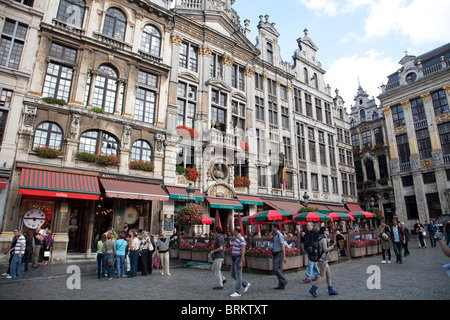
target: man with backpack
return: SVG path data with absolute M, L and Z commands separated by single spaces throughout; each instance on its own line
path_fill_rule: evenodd
M 305 283 L 310 283 L 311 281 L 315 281 L 320 278 L 320 274 L 317 262 L 318 262 L 318 257 L 314 258 L 314 252 L 313 245 L 317 248 L 319 247 L 318 242 L 319 244 L 319 236 L 318 231 L 314 229 L 314 225 L 312 222 L 308 222 L 306 232 L 303 232 L 301 239 L 304 245 L 304 249 L 308 256 L 308 264 L 306 268 L 306 278 L 302 281 Z M 312 280 L 311 278 L 314 271 L 315 276 Z

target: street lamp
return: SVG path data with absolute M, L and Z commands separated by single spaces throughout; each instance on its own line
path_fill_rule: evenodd
M 371 207 L 375 207 L 375 200 L 373 196 L 372 196 L 370 200 L 370 203 Z
M 194 198 L 195 188 L 194 189 L 193 183 L 190 183 L 186 191 L 188 195 L 188 199 L 190 203 L 192 203 Z
M 305 191 L 304 195 L 303 196 L 304 202 L 305 200 L 306 207 L 308 207 L 310 197 L 309 194 Z

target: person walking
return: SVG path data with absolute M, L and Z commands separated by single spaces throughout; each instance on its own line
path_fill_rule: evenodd
M 420 248 L 427 248 L 426 243 L 425 237 L 424 232 L 425 234 L 425 229 L 423 225 L 421 224 L 419 220 L 416 220 L 416 224 L 414 226 L 414 230 L 417 235 L 418 235 L 419 247 Z
M 53 245 L 53 241 L 52 232 L 51 230 L 47 230 L 46 233 L 46 235 L 44 239 L 44 256 L 42 265 L 44 266 L 48 265 L 48 264 L 50 257 L 50 251 Z
M 147 234 L 150 240 L 151 246 L 152 249 L 149 252 L 147 265 L 149 274 L 152 274 L 153 266 L 153 256 L 156 250 L 156 245 L 154 239 L 154 238 L 147 230 Z
M 130 264 L 130 276 L 128 277 L 136 277 L 137 275 L 138 266 L 139 260 L 139 242 L 138 235 L 137 231 L 133 230 L 132 229 L 130 236 L 129 252 Z
M 434 222 L 434 220 L 430 220 L 430 222 L 427 227 L 427 230 L 429 234 L 431 246 L 432 248 L 435 247 L 436 247 L 436 240 L 434 236 L 435 236 L 436 232 L 438 232 L 439 228 Z
M 29 263 L 33 261 L 32 260 L 34 249 L 34 238 L 32 230 L 28 230 L 24 235 L 26 242 L 25 249 L 25 253 L 22 259 L 22 263 L 24 264 L 24 271 L 27 272 L 29 271 Z
M 15 244 L 14 248 L 10 249 L 10 251 L 14 250 L 14 255 L 10 265 L 10 274 L 5 278 L 10 279 L 20 277 L 22 274 L 22 259 L 25 253 L 26 240 L 22 233 L 22 230 L 18 230 L 17 236 L 17 240 Z
M 313 285 L 309 291 L 311 295 L 315 298 L 317 297 L 317 290 L 320 285 L 326 276 L 326 278 L 328 287 L 328 291 L 329 295 L 339 295 L 334 289 L 332 283 L 332 277 L 330 269 L 328 262 L 329 258 L 329 252 L 337 246 L 335 241 L 333 245 L 329 246 L 328 239 L 329 235 L 329 231 L 326 227 L 322 227 L 319 231 L 319 248 L 320 246 L 319 265 L 320 273 L 322 276 L 317 280 L 316 284 Z
M 224 283 L 226 280 L 224 276 L 222 275 L 221 270 L 224 259 L 225 258 L 224 253 L 225 245 L 225 241 L 222 235 L 222 229 L 216 226 L 214 235 L 215 239 L 214 246 L 210 253 L 213 262 L 211 270 L 212 271 L 217 282 L 217 285 L 212 290 L 222 290 Z
M 101 237 L 101 238 L 97 243 L 97 279 L 100 279 L 105 272 L 106 268 L 105 264 L 104 263 L 104 259 L 103 246 L 107 239 L 105 234 L 104 233 Z
M 34 235 L 34 250 L 32 260 L 32 268 L 38 268 L 39 259 L 40 255 L 40 252 L 42 248 L 43 242 L 43 238 L 40 232 L 40 227 L 37 227 L 34 232 L 33 237 Z
M 286 254 L 285 238 L 279 229 L 279 224 L 272 224 L 273 244 L 273 270 L 278 280 L 278 286 L 273 289 L 278 290 L 284 290 L 288 282 L 283 274 L 282 269 L 282 264 L 287 263 Z
M 157 257 L 159 257 L 163 266 L 163 269 L 161 269 L 161 276 L 165 274 L 170 276 L 170 261 L 169 251 L 170 239 L 174 238 L 174 234 L 169 238 L 168 239 L 166 233 L 163 232 L 157 244 Z
M 313 242 L 318 241 L 319 236 L 318 232 L 314 228 L 314 222 L 307 222 L 307 228 L 306 232 L 303 232 L 301 239 L 304 245 L 304 250 L 308 253 L 308 248 L 312 247 Z M 302 281 L 305 283 L 309 283 L 312 281 L 317 281 L 320 277 L 320 273 L 317 262 L 311 261 L 309 254 L 308 255 L 308 264 L 306 268 L 306 278 Z M 315 273 L 315 276 L 312 280 L 312 274 Z
M 126 264 L 125 266 L 126 251 L 127 241 L 125 240 L 126 236 L 124 232 L 120 232 L 119 237 L 119 239 L 115 241 L 116 251 L 115 256 L 116 262 L 116 266 L 117 278 L 125 278 L 126 276 Z
M 232 297 L 240 297 L 242 294 L 247 292 L 250 286 L 250 285 L 242 276 L 242 271 L 244 263 L 246 248 L 246 241 L 240 232 L 242 232 L 240 227 L 234 227 L 234 237 L 232 241 L 232 257 L 231 276 L 235 281 L 236 279 L 235 292 L 229 296 Z
M 147 276 L 148 274 L 148 256 L 151 248 L 151 244 L 150 239 L 147 234 L 146 231 L 142 231 L 141 234 L 139 249 L 139 254 L 141 265 L 141 276 Z
M 108 280 L 112 280 L 112 276 L 114 272 L 114 268 L 115 258 L 114 258 L 116 251 L 115 241 L 113 241 L 113 235 L 108 233 L 107 237 L 107 241 L 104 243 L 103 248 L 103 252 L 104 256 L 103 258 L 105 262 L 104 262 L 106 267 Z M 102 274 L 102 279 L 106 281 L 106 276 L 104 271 Z
M 14 235 L 12 239 L 11 240 L 11 244 L 9 249 L 5 252 L 4 253 L 5 255 L 8 254 L 10 255 L 8 263 L 8 267 L 7 272 L 3 273 L 2 276 L 6 276 L 10 275 L 11 263 L 14 257 L 14 250 L 18 237 L 18 231 L 16 228 L 13 232 Z
M 404 233 L 402 229 L 398 224 L 397 220 L 393 219 L 392 234 L 392 239 L 394 247 L 394 252 L 396 256 L 396 263 L 400 263 L 401 264 L 403 263 L 402 258 L 402 254 L 403 246 L 405 242 L 405 237 Z
M 391 263 L 391 251 L 390 251 L 392 247 L 391 244 L 391 230 L 389 226 L 386 223 L 384 219 L 381 220 L 381 225 L 379 231 L 379 235 L 382 251 L 382 255 L 383 259 L 381 262 L 382 264 Z M 386 262 L 386 257 L 388 257 L 388 259 Z
M 410 235 L 411 235 L 409 230 L 406 226 L 404 222 L 401 222 L 400 224 L 405 236 L 405 242 L 403 246 L 404 251 L 404 255 L 405 257 L 410 254 L 408 247 L 408 244 L 410 239 Z

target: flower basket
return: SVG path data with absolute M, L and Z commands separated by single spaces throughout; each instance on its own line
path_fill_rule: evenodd
M 234 182 L 234 186 L 237 187 L 249 187 L 251 184 L 250 179 L 246 177 L 238 176 L 236 176 Z
M 360 241 L 356 240 L 351 242 L 351 256 L 354 257 L 360 257 L 366 255 L 366 241 Z
M 189 139 L 199 139 L 200 135 L 200 133 L 195 129 L 193 129 L 183 125 L 184 126 L 178 126 L 177 129 L 177 134 L 181 137 Z
M 245 151 L 245 152 L 249 152 L 249 146 L 248 142 L 246 142 L 242 141 L 240 144 L 241 149 Z
M 199 177 L 199 171 L 193 168 L 186 168 L 186 175 L 185 173 L 186 178 L 190 181 L 195 182 L 197 181 Z
M 176 221 L 180 226 L 183 230 L 186 226 L 196 225 L 200 225 L 202 221 L 202 217 L 204 214 L 203 208 L 199 205 L 191 203 L 190 203 L 181 208 L 180 212 L 176 215 Z M 181 246 L 180 244 L 180 248 L 181 250 Z
M 117 165 L 121 162 L 120 161 L 115 155 L 97 155 L 97 162 L 99 165 L 106 166 Z
M 62 155 L 63 153 L 60 149 L 56 148 L 52 148 L 48 146 L 43 146 L 45 147 L 35 147 L 33 151 L 37 153 L 41 158 L 48 158 L 53 159 L 58 157 Z
M 135 160 L 130 162 L 129 166 L 131 169 L 145 171 L 149 172 L 153 172 L 155 167 L 154 168 L 154 164 L 148 161 L 139 160 Z
M 384 186 L 388 184 L 388 178 L 386 177 L 384 178 L 378 179 L 377 181 L 380 185 Z

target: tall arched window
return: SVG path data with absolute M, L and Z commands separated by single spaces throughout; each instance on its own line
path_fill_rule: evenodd
M 121 41 L 125 41 L 125 36 L 127 20 L 125 14 L 120 10 L 116 8 L 111 8 L 107 10 L 103 30 L 103 34 L 111 38 Z
M 60 3 L 57 15 L 57 20 L 65 23 L 68 25 L 81 29 L 83 25 L 84 18 L 86 5 L 84 0 L 61 0 Z
M 142 140 L 138 140 L 133 144 L 132 149 L 131 160 L 134 161 L 139 160 L 151 162 L 152 160 L 152 149 L 150 145 L 147 141 Z
M 317 89 L 319 89 L 318 78 L 317 74 L 315 73 L 314 73 L 313 77 L 312 81 L 313 79 L 313 86 Z
M 161 54 L 161 34 L 159 30 L 155 27 L 151 25 L 146 25 L 143 31 L 141 46 L 141 50 L 154 56 L 160 56 Z
M 365 110 L 361 110 L 360 113 L 360 122 L 362 122 L 366 121 L 366 114 Z
M 54 123 L 48 122 L 43 122 L 36 128 L 33 143 L 33 148 L 47 146 L 53 148 L 60 149 L 62 145 L 63 132 L 60 126 Z
M 309 76 L 307 68 L 304 68 L 304 80 L 305 84 L 309 84 Z
M 105 112 L 113 114 L 115 110 L 116 101 L 117 93 L 122 94 L 118 92 L 118 74 L 115 69 L 107 65 L 103 65 L 98 68 L 98 73 L 95 78 L 95 84 L 93 92 L 88 92 L 91 86 L 92 76 L 90 75 L 88 76 L 87 89 L 88 91 L 86 96 L 93 95 L 92 102 L 92 106 L 97 108 L 101 108 L 105 110 Z
M 103 155 L 113 155 L 117 156 L 118 154 L 119 145 L 118 140 L 108 133 L 100 131 L 86 131 L 80 135 L 79 152 L 84 152 Z

